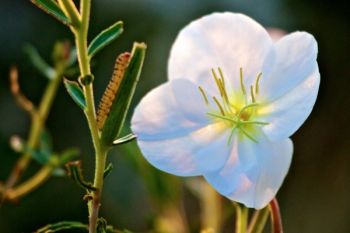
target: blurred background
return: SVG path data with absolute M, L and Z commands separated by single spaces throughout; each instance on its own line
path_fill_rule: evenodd
M 112 72 L 115 57 L 120 53 L 131 49 L 133 40 L 147 42 L 148 51 L 142 76 L 133 103 L 133 107 L 152 88 L 165 81 L 167 61 L 171 45 L 180 29 L 196 18 L 217 11 L 229 11 L 245 13 L 267 27 L 281 28 L 286 31 L 305 30 L 314 35 L 319 43 L 319 62 L 321 77 L 319 96 L 311 116 L 302 127 L 292 138 L 296 146 L 291 169 L 278 195 L 286 233 L 296 232 L 311 233 L 350 233 L 350 96 L 350 15 L 348 2 L 340 0 L 259 0 L 178 0 L 174 1 L 154 0 L 93 0 L 90 34 L 91 39 L 101 30 L 118 20 L 124 20 L 125 32 L 117 41 L 97 55 L 94 61 L 95 86 L 96 100 L 100 98 Z M 189 232 L 199 232 L 200 206 L 196 193 L 188 189 L 187 180 L 163 173 L 150 166 L 144 159 L 134 143 L 113 149 L 108 159 L 114 164 L 114 169 L 106 181 L 103 197 L 101 213 L 110 223 L 122 229 L 126 228 L 136 232 L 148 232 L 156 225 L 166 224 L 168 215 L 176 225 L 178 213 L 185 214 Z M 28 1 L 1 0 L 0 17 L 0 180 L 5 180 L 18 155 L 9 147 L 9 139 L 14 133 L 26 139 L 31 120 L 27 114 L 17 106 L 9 90 L 8 73 L 11 65 L 18 65 L 22 90 L 34 103 L 38 103 L 47 82 L 33 67 L 22 49 L 25 43 L 33 44 L 46 60 L 50 60 L 53 44 L 58 40 L 73 40 L 70 31 L 60 23 L 37 8 Z M 31 232 L 48 223 L 66 220 L 87 221 L 86 203 L 82 199 L 83 191 L 68 178 L 52 178 L 37 190 L 13 204 L 5 203 L 0 209 L 0 233 Z M 53 149 L 59 152 L 69 147 L 80 147 L 85 176 L 91 179 L 93 171 L 93 149 L 84 115 L 61 86 L 48 119 L 47 128 L 53 138 Z M 233 207 L 223 197 L 223 232 L 233 232 Z M 39 165 L 33 162 L 24 177 L 28 177 L 38 169 Z

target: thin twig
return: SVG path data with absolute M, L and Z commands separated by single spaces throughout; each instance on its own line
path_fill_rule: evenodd
M 271 215 L 272 231 L 274 233 L 283 233 L 282 219 L 281 217 L 280 210 L 278 202 L 276 198 L 275 198 L 270 202 L 269 207 Z
M 18 80 L 18 70 L 16 66 L 12 66 L 14 67 L 11 67 L 9 75 L 10 81 L 10 88 L 13 95 L 18 105 L 23 109 L 28 112 L 32 116 L 36 114 L 36 110 L 32 102 L 21 92 L 20 87 Z

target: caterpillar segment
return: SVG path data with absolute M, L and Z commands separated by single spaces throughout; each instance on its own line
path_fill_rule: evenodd
M 114 100 L 123 78 L 124 74 L 129 62 L 130 57 L 130 53 L 129 52 L 125 52 L 125 53 L 120 54 L 116 60 L 112 77 L 108 85 L 105 90 L 100 102 L 99 105 L 97 113 L 97 123 L 99 130 L 103 130 L 102 129 L 107 118 Z

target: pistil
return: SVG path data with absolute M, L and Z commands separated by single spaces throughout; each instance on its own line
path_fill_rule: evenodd
M 228 139 L 228 144 L 230 144 L 233 136 L 236 131 L 236 129 L 248 138 L 257 144 L 258 142 L 254 137 L 255 132 L 254 127 L 266 125 L 270 123 L 254 120 L 256 116 L 256 110 L 260 105 L 257 101 L 257 97 L 259 93 L 259 82 L 262 76 L 262 72 L 258 74 L 256 79 L 255 84 L 250 86 L 250 101 L 247 97 L 247 92 L 244 83 L 243 69 L 240 68 L 240 93 L 233 93 L 230 94 L 227 90 L 225 83 L 225 79 L 221 68 L 218 68 L 218 73 L 213 69 L 211 70 L 214 81 L 220 94 L 220 101 L 216 96 L 211 96 L 218 110 L 218 113 L 209 112 L 207 114 L 215 119 L 223 120 L 228 123 L 231 130 L 230 135 Z M 207 106 L 210 104 L 208 97 L 206 93 L 202 87 L 199 87 L 199 91 L 200 91 Z M 244 98 L 243 99 L 244 103 L 241 102 L 240 97 Z

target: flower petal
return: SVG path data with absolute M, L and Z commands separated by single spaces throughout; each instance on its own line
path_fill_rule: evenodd
M 154 140 L 138 138 L 138 145 L 146 159 L 154 166 L 163 171 L 180 176 L 196 176 L 221 168 L 224 164 L 230 152 L 230 148 L 227 144 L 227 140 L 228 134 L 224 131 L 222 131 L 222 126 L 215 124 L 211 124 L 182 137 L 159 140 Z
M 280 140 L 289 137 L 300 127 L 310 114 L 312 110 L 316 100 L 318 92 L 320 80 L 320 76 L 317 66 L 313 73 L 307 77 L 304 81 L 281 97 L 273 102 L 266 105 L 259 109 L 259 113 L 262 121 L 269 122 L 269 124 L 263 127 L 264 133 L 272 140 Z
M 131 123 L 131 128 L 138 138 L 138 144 L 141 150 L 148 161 L 156 167 L 164 171 L 177 175 L 185 176 L 200 175 L 204 171 L 209 171 L 213 169 L 217 169 L 224 164 L 231 149 L 227 146 L 227 132 L 225 132 L 226 127 L 223 123 L 215 124 L 211 122 L 207 114 L 207 107 L 197 87 L 189 81 L 180 79 L 168 82 L 156 88 L 143 98 L 139 105 L 136 108 Z
M 209 122 L 208 112 L 213 104 L 209 96 L 204 97 L 199 89 L 199 87 L 194 84 L 190 81 L 185 79 L 177 79 L 175 80 L 171 80 L 172 90 L 178 106 L 180 106 L 178 110 L 174 109 L 171 111 L 178 111 L 182 112 L 185 117 L 190 120 L 195 122 L 202 123 L 202 125 L 208 124 Z M 206 93 L 203 95 L 207 95 Z M 208 101 L 208 103 L 205 102 Z M 166 98 L 168 97 L 163 97 Z
M 317 42 L 311 34 L 304 32 L 295 32 L 281 38 L 275 45 L 275 62 L 273 70 L 271 74 L 263 75 L 263 76 L 260 82 L 261 89 L 261 93 L 267 101 L 272 101 L 282 96 L 292 89 L 296 87 L 312 74 L 318 65 L 316 60 L 317 56 Z
M 233 143 L 234 144 L 229 158 L 224 167 L 216 172 L 208 173 L 204 175 L 206 179 L 218 192 L 232 200 L 242 203 L 248 207 L 259 209 L 264 207 L 273 199 L 281 185 L 289 169 L 292 157 L 293 145 L 291 140 L 287 139 L 277 142 L 271 142 L 264 136 L 260 136 L 258 144 L 246 138 L 240 139 L 236 136 Z
M 203 86 L 210 91 L 214 91 L 215 86 L 212 80 L 211 69 L 221 67 L 225 76 L 234 87 L 239 87 L 239 68 L 243 68 L 244 77 L 246 85 L 250 85 L 259 73 L 272 66 L 271 51 L 273 47 L 271 39 L 265 29 L 255 21 L 245 15 L 232 13 L 215 13 L 194 21 L 183 29 L 179 34 L 173 45 L 170 56 L 168 66 L 168 77 L 170 80 L 179 78 L 188 79 L 199 85 Z
M 146 95 L 135 109 L 131 122 L 133 131 L 144 140 L 148 138 L 152 139 L 152 140 L 177 137 L 186 135 L 194 130 L 202 127 L 208 123 L 208 118 L 205 113 L 206 107 L 202 98 L 198 90 L 192 90 L 193 86 L 187 80 L 185 85 L 182 80 L 173 80 L 175 81 L 165 83 L 154 89 Z M 180 98 L 191 95 L 191 99 L 184 101 Z M 196 106 L 192 112 L 187 110 L 196 104 Z M 179 99 L 179 102 L 175 95 L 174 90 Z M 179 89 L 176 87 L 183 87 L 183 89 Z

